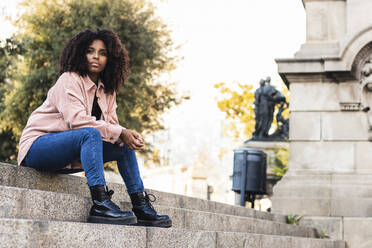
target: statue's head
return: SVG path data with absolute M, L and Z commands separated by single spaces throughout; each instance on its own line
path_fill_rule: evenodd
M 271 77 L 269 75 L 266 79 L 266 83 L 270 84 L 271 81 Z
M 260 86 L 264 86 L 266 81 L 267 80 L 261 79 L 260 82 Z

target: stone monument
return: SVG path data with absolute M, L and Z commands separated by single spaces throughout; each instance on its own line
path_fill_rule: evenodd
M 372 203 L 372 43 L 372 1 L 366 0 L 302 0 L 306 13 L 306 41 L 292 59 L 276 59 L 279 73 L 291 91 L 290 148 L 289 170 L 282 180 L 274 187 L 273 211 L 288 214 L 302 214 L 308 216 L 303 221 L 317 225 L 333 238 L 346 240 L 349 248 L 368 248 L 372 247 Z
M 289 119 L 285 119 L 282 115 L 282 113 L 288 106 L 286 99 L 275 87 L 270 84 L 272 78 L 268 77 L 265 79 L 260 79 L 260 87 L 255 92 L 254 110 L 255 114 L 255 130 L 252 134 L 252 139 L 245 141 L 241 148 L 253 148 L 261 150 L 266 153 L 267 157 L 267 182 L 266 187 L 268 196 L 271 196 L 273 191 L 272 189 L 274 184 L 281 178 L 272 171 L 275 165 L 275 151 L 279 149 L 288 149 L 288 145 Z M 268 133 L 272 126 L 274 115 L 275 115 L 277 126 L 276 130 L 271 134 Z M 236 194 L 235 204 L 238 205 L 240 201 L 240 195 Z M 278 106 L 276 116 L 275 113 L 275 107 Z

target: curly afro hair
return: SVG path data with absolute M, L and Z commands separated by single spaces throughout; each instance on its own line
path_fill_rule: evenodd
M 86 56 L 87 50 L 90 44 L 95 40 L 101 40 L 105 44 L 107 51 L 107 63 L 105 69 L 100 74 L 100 78 L 105 86 L 105 93 L 114 93 L 114 91 L 118 92 L 121 85 L 123 85 L 129 74 L 129 59 L 128 52 L 122 44 L 117 34 L 110 30 L 105 29 L 94 31 L 87 29 L 80 32 L 71 38 L 67 43 L 62 51 L 59 61 L 60 68 L 59 71 L 60 75 L 66 72 L 75 72 L 82 76 L 88 75 L 88 64 Z

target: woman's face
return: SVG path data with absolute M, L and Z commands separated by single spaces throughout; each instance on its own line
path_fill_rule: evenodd
M 94 74 L 98 74 L 104 70 L 107 63 L 107 52 L 106 47 L 103 41 L 99 40 L 94 40 L 88 47 L 86 55 L 88 63 L 88 69 L 89 73 Z

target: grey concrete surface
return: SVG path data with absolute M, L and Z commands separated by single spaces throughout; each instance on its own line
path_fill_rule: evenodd
M 194 230 L 151 228 L 98 224 L 92 224 L 71 222 L 55 221 L 30 220 L 14 219 L 4 219 L 0 218 L 0 248 L 14 248 L 24 248 L 58 247 L 62 248 L 66 247 L 107 247 L 114 248 L 118 247 L 153 248 L 233 248 L 287 248 L 291 247 L 296 248 L 345 248 L 344 243 L 331 240 L 308 239 L 295 237 L 249 234 L 249 233 L 220 232 L 210 231 Z
M 138 247 L 160 247 L 164 248 L 173 247 L 235 247 L 270 248 L 277 244 L 279 240 L 288 247 L 307 248 L 306 243 L 314 244 L 313 248 L 345 248 L 330 240 L 315 240 L 315 231 L 312 227 L 296 226 L 285 224 L 286 216 L 257 211 L 251 209 L 190 197 L 149 190 L 148 191 L 157 195 L 159 205 L 154 205 L 159 213 L 170 214 L 174 224 L 170 229 L 107 225 L 85 223 L 91 204 L 90 196 L 84 178 L 67 175 L 56 175 L 38 172 L 34 170 L 6 164 L 0 164 L 0 169 L 4 170 L 0 175 L 0 247 Z M 109 188 L 115 189 L 114 200 L 123 210 L 130 210 L 131 206 L 123 184 L 109 184 Z M 299 239 L 303 241 L 295 243 Z
M 85 222 L 88 216 L 90 208 L 92 204 L 89 198 L 71 194 L 60 193 L 45 191 L 25 189 L 5 186 L 0 186 L 0 217 L 9 218 L 36 219 Z M 245 217 L 215 213 L 207 212 L 163 206 L 157 206 L 159 213 L 164 213 L 170 215 L 174 223 L 174 227 L 195 230 L 230 231 L 235 232 L 246 232 L 262 234 L 299 236 L 304 237 L 315 237 L 314 229 L 309 227 L 298 227 L 291 225 L 263 219 L 257 219 L 253 217 Z M 123 210 L 130 210 L 131 206 L 130 202 L 120 202 Z
M 49 173 L 42 173 L 32 169 L 4 163 L 0 163 L 0 169 L 3 173 L 0 173 L 0 185 L 24 188 L 63 193 L 79 195 L 85 197 L 90 197 L 89 189 L 84 178 L 70 175 L 57 175 Z M 164 206 L 168 206 L 180 208 L 225 214 L 257 218 L 270 220 L 274 220 L 278 222 L 285 222 L 285 215 L 273 214 L 258 211 L 247 208 L 202 199 L 148 189 L 147 192 L 156 195 L 156 204 Z M 113 201 L 116 202 L 129 202 L 130 200 L 125 188 L 124 184 L 108 183 L 109 188 L 114 190 Z

